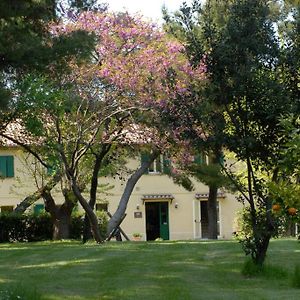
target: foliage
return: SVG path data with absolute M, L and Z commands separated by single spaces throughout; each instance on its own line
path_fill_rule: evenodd
M 222 170 L 236 187 L 244 201 L 248 203 L 250 211 L 250 222 L 252 229 L 247 236 L 244 244 L 246 253 L 251 253 L 253 260 L 258 264 L 263 264 L 270 237 L 277 235 L 276 220 L 272 214 L 272 201 L 268 184 L 270 180 L 277 182 L 277 168 L 280 160 L 281 144 L 285 143 L 287 136 L 283 132 L 280 120 L 283 112 L 290 113 L 294 111 L 299 98 L 293 84 L 287 80 L 294 70 L 287 57 L 292 58 L 291 53 L 297 51 L 297 38 L 295 34 L 290 35 L 290 47 L 280 48 L 278 37 L 274 30 L 274 21 L 278 21 L 275 11 L 280 6 L 273 6 L 267 1 L 260 0 L 250 1 L 242 0 L 224 1 L 208 0 L 202 6 L 199 1 L 194 1 L 191 6 L 184 4 L 174 18 L 169 18 L 169 30 L 186 43 L 185 49 L 194 65 L 198 65 L 204 58 L 207 68 L 209 81 L 204 91 L 204 105 L 195 108 L 191 113 L 193 123 L 198 122 L 202 125 L 203 135 L 207 138 L 199 142 L 219 150 L 223 147 L 234 153 L 237 160 L 245 163 L 246 169 L 245 183 L 236 179 L 233 169 L 225 165 Z M 298 25 L 294 25 L 294 33 Z
M 0 243 L 11 242 L 29 242 L 38 241 L 51 240 L 53 232 L 52 227 L 53 226 L 51 217 L 48 213 L 38 214 L 33 214 L 23 215 L 11 213 L 7 214 L 2 213 L 0 216 Z M 72 214 L 71 220 L 70 233 L 70 238 L 75 239 L 80 239 L 83 233 L 83 218 L 82 214 Z M 105 212 L 96 212 L 99 220 L 100 232 L 105 236 L 106 232 L 107 220 L 107 216 Z
M 300 133 L 299 129 L 300 121 L 299 117 L 291 115 L 282 120 L 284 134 L 289 137 L 282 143 L 278 167 L 278 178 L 277 182 L 270 182 L 269 185 L 270 193 L 273 199 L 273 208 L 278 216 L 285 216 L 286 218 L 294 223 L 299 222 L 300 198 L 300 188 L 299 184 L 300 168 L 299 162 L 300 152 Z
M 48 74 L 50 70 L 58 72 L 66 71 L 67 66 L 66 61 L 72 57 L 86 57 L 93 40 L 83 32 L 75 32 L 67 37 L 61 38 L 53 37 L 49 29 L 49 22 L 57 19 L 57 5 L 58 1 L 52 0 L 35 1 L 31 0 L 27 1 L 15 1 L 5 0 L 0 2 L 0 29 L 1 33 L 0 38 L 0 56 L 1 60 L 0 67 L 0 96 L 2 108 L 6 103 L 11 110 L 11 100 L 15 101 L 17 96 L 16 89 L 16 83 L 24 77 L 33 71 L 37 71 Z
M 28 215 L 23 215 L 11 213 L 6 214 L 2 213 L 0 216 L 1 230 L 1 242 L 31 241 L 35 241 L 48 240 L 52 238 L 52 222 L 50 217 L 48 214 L 44 214 L 34 215 L 36 214 Z
M 141 238 L 142 236 L 142 234 L 140 233 L 135 232 L 137 233 L 133 233 L 133 237 L 137 238 Z
M 255 235 L 259 236 L 263 234 L 268 229 L 268 225 L 265 221 L 267 217 L 265 209 L 263 207 L 259 210 L 260 206 L 257 206 L 256 211 L 256 219 L 257 221 L 255 229 L 256 231 L 254 234 L 253 227 L 253 222 L 250 207 L 246 207 L 241 211 L 239 213 L 237 220 L 237 230 L 235 234 L 236 239 L 241 243 L 243 249 L 246 255 L 251 255 L 252 260 L 254 261 L 258 251 L 257 244 L 255 239 Z M 278 213 L 274 211 L 272 220 L 273 232 L 273 237 L 278 237 L 282 234 L 284 234 L 285 229 L 286 219 L 278 215 Z
M 20 124 L 37 143 L 43 142 L 42 150 L 32 146 L 26 148 L 46 166 L 53 162 L 59 162 L 58 167 L 62 177 L 66 178 L 81 204 L 89 215 L 89 219 L 96 223 L 92 209 L 95 204 L 99 175 L 118 175 L 124 164 L 124 157 L 133 150 L 126 145 L 149 143 L 148 147 L 166 150 L 173 144 L 178 130 L 182 129 L 172 126 L 167 128 L 160 123 L 160 116 L 167 110 L 174 115 L 179 113 L 173 102 L 178 97 L 182 98 L 189 93 L 189 86 L 204 79 L 205 66 L 201 65 L 193 69 L 184 55 L 180 44 L 170 39 L 153 24 L 144 21 L 138 16 L 131 16 L 127 13 L 117 13 L 85 11 L 70 22 L 52 24 L 51 31 L 55 38 L 63 39 L 74 33 L 83 31 L 95 38 L 96 44 L 88 61 L 82 62 L 72 58 L 68 60 L 69 73 L 58 74 L 56 78 L 52 76 L 28 76 L 19 86 L 22 96 L 16 105 Z M 90 193 L 90 200 L 84 198 L 82 191 Z M 86 170 L 83 166 L 90 166 Z

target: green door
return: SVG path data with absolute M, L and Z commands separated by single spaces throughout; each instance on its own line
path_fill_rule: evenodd
M 159 211 L 160 229 L 160 237 L 164 240 L 169 240 L 169 225 L 168 206 L 168 202 L 160 202 L 159 205 Z

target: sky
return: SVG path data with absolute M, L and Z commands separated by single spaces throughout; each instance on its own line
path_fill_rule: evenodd
M 126 10 L 131 13 L 140 13 L 146 17 L 151 19 L 154 21 L 162 22 L 162 18 L 161 7 L 165 4 L 169 11 L 174 11 L 178 9 L 184 0 L 109 0 L 103 1 L 108 3 L 111 10 L 119 11 Z M 192 0 L 185 0 L 188 4 Z

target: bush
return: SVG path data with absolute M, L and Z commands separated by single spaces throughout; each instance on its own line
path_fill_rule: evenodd
M 48 240 L 52 239 L 52 221 L 50 215 L 47 213 L 42 213 L 40 214 L 36 214 L 28 215 L 27 218 L 27 239 L 29 242 L 34 241 L 39 241 Z
M 71 219 L 70 234 L 70 238 L 73 239 L 81 239 L 83 231 L 84 221 L 84 216 L 80 214 L 76 213 L 74 215 L 73 213 Z
M 107 233 L 108 217 L 106 211 L 102 210 L 98 211 L 96 211 L 96 214 L 98 218 L 98 221 L 100 229 L 100 233 L 102 237 L 106 237 Z
M 52 239 L 53 229 L 53 225 L 51 217 L 49 213 L 33 214 L 27 215 L 12 213 L 2 213 L 0 216 L 0 243 L 9 242 L 26 242 L 50 240 Z M 81 239 L 83 231 L 84 217 L 83 215 L 77 213 L 72 215 L 71 219 L 70 232 L 70 239 Z M 101 236 L 106 236 L 107 224 L 108 220 L 106 212 L 100 210 L 97 214 L 99 222 Z

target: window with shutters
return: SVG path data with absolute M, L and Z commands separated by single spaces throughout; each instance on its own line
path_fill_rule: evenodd
M 1 213 L 8 213 L 13 212 L 14 206 L 9 206 L 11 205 L 7 206 L 2 206 L 0 207 L 1 209 Z
M 162 173 L 163 169 L 163 160 L 162 155 L 159 155 L 152 163 L 149 167 L 148 169 L 148 173 Z
M 5 178 L 9 178 L 14 177 L 14 156 L 0 156 L 0 177 Z
M 201 164 L 208 165 L 209 163 L 209 159 L 208 155 L 207 155 L 203 152 L 200 153 L 194 156 L 194 163 L 198 164 L 199 165 L 203 165 Z
M 106 211 L 107 213 L 108 209 L 108 203 L 96 203 L 96 211 Z
M 170 159 L 165 155 L 161 154 L 153 161 L 146 172 L 148 174 L 169 174 L 170 172 Z M 141 162 L 145 161 L 149 161 L 149 159 L 150 155 L 147 153 L 142 153 L 141 160 Z

